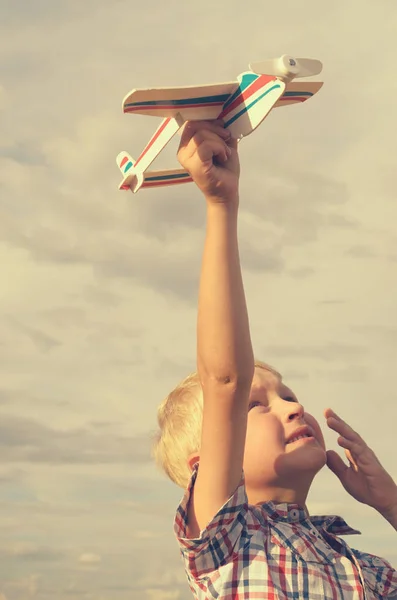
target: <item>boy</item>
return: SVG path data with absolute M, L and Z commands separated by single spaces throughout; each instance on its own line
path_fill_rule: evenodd
M 197 337 L 197 374 L 188 377 L 163 403 L 159 410 L 160 433 L 155 446 L 156 458 L 172 479 L 187 489 L 177 511 L 174 527 L 184 561 L 189 584 L 195 598 L 227 600 L 298 599 L 323 600 L 397 598 L 397 572 L 384 560 L 350 548 L 338 535 L 356 534 L 340 517 L 331 516 L 309 517 L 306 505 L 308 490 L 317 472 L 326 464 L 339 478 L 346 490 L 359 501 L 376 508 L 397 531 L 397 486 L 359 435 L 330 409 L 324 411 L 328 426 L 341 435 L 337 442 L 344 448 L 350 464 L 349 469 L 336 452 L 326 451 L 320 427 L 314 418 L 307 413 L 277 372 L 266 364 L 254 361 L 239 259 L 237 235 L 239 164 L 236 140 L 232 139 L 221 121 L 187 123 L 183 132 L 178 157 L 204 195 L 207 209 L 207 227 L 199 294 Z

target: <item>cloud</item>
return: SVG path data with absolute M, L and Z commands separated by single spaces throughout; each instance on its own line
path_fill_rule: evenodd
M 8 322 L 16 331 L 18 331 L 30 339 L 39 352 L 46 353 L 50 351 L 54 348 L 61 346 L 61 341 L 54 338 L 33 327 L 25 325 L 16 319 L 10 316 Z
M 205 217 L 201 198 L 194 207 L 194 193 L 190 202 L 193 206 L 192 211 L 181 191 L 172 195 L 172 201 L 151 197 L 141 205 L 135 215 L 136 224 L 125 220 L 125 211 L 112 211 L 99 202 L 95 208 L 81 198 L 79 204 L 71 198 L 66 215 L 60 222 L 59 217 L 31 220 L 29 225 L 9 213 L 3 221 L 3 235 L 10 244 L 28 251 L 36 261 L 58 265 L 88 265 L 98 276 L 108 279 L 132 279 L 159 291 L 164 291 L 190 303 L 195 301 L 203 240 Z M 284 189 L 274 186 L 264 199 L 260 194 L 253 197 L 249 209 L 242 207 L 241 238 L 241 254 L 246 271 L 279 272 L 285 268 L 284 252 L 287 247 L 315 240 L 322 230 L 343 226 L 350 228 L 354 226 L 348 219 L 324 212 L 324 207 L 341 202 L 341 195 L 332 191 L 329 182 L 322 185 L 320 179 L 311 176 L 312 181 L 300 172 L 296 183 Z M 312 271 L 294 270 L 295 275 L 300 277 Z M 299 199 L 305 196 L 305 211 Z M 60 199 L 63 212 L 66 208 L 65 200 Z M 64 229 L 65 220 L 70 222 L 70 228 Z M 117 234 L 108 231 L 111 223 Z M 305 192 L 305 176 L 308 188 Z M 173 216 L 167 219 L 163 213 Z M 53 210 L 47 206 L 42 210 Z M 272 216 L 264 219 L 263 214 Z M 322 205 L 317 199 L 323 198 Z
M 355 245 L 346 250 L 346 254 L 349 255 L 359 258 L 367 259 L 375 257 L 376 255 L 373 249 L 373 248 L 368 247 L 363 245 Z
M 357 382 L 361 383 L 367 381 L 370 376 L 369 370 L 367 365 L 348 364 L 344 367 L 340 368 L 333 368 L 330 366 L 323 370 L 319 369 L 314 370 L 315 374 L 321 378 L 330 379 L 340 382 Z
M 0 425 L 0 433 L 1 461 L 6 463 L 19 462 L 36 462 L 50 464 L 104 464 L 116 462 L 147 462 L 151 460 L 150 453 L 149 441 L 147 436 L 124 437 L 109 433 L 95 433 L 85 429 L 56 430 L 43 425 L 32 419 L 3 415 Z
M 79 562 L 85 565 L 96 565 L 100 563 L 102 559 L 99 555 L 92 553 L 82 553 L 79 558 Z
M 315 346 L 306 345 L 305 347 L 301 347 L 284 344 L 266 346 L 266 354 L 277 357 L 289 357 L 291 356 L 295 358 L 300 357 L 305 358 L 318 359 L 322 361 L 336 361 L 343 360 L 349 357 L 365 355 L 366 350 L 362 346 L 350 344 L 345 344 L 332 342 L 327 344 Z
M 8 468 L 3 466 L 0 471 L 0 485 L 12 484 L 16 483 L 19 484 L 23 482 L 25 474 L 24 470 L 20 468 L 13 468 L 15 467 Z
M 64 558 L 64 554 L 56 549 L 43 546 L 38 546 L 37 544 L 29 542 L 18 542 L 8 546 L 0 545 L 0 555 L 4 561 L 7 558 L 13 557 L 16 559 L 26 561 L 37 561 L 41 562 L 54 561 L 58 561 Z
M 6 593 L 10 592 L 10 598 L 20 600 L 27 598 L 36 598 L 41 586 L 41 582 L 42 578 L 40 574 L 36 573 L 27 575 L 16 580 L 11 581 L 9 580 L 2 584 Z

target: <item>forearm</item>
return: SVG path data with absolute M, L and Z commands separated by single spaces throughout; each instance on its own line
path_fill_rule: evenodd
M 395 509 L 390 511 L 390 512 L 385 513 L 381 513 L 384 518 L 391 524 L 393 528 L 397 531 L 397 505 L 396 505 Z
M 201 378 L 212 379 L 225 383 L 229 381 L 247 382 L 252 380 L 254 369 L 254 359 L 249 327 L 249 322 L 241 271 L 237 236 L 238 202 L 232 205 L 220 204 L 207 204 L 207 226 L 200 281 L 197 329 L 197 365 Z

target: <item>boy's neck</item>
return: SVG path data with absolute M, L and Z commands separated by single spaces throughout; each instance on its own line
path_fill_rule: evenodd
M 300 509 L 304 511 L 307 517 L 311 517 L 306 503 L 302 504 L 298 502 L 292 501 L 294 502 L 283 500 L 284 501 L 276 500 L 266 500 L 264 501 L 256 502 L 255 504 L 256 506 L 260 506 L 271 502 L 272 503 L 276 506 L 281 505 L 286 505 L 284 504 L 298 506 L 299 508 Z M 249 504 L 254 504 L 250 502 L 249 500 Z
M 293 504 L 297 505 L 305 511 L 309 515 L 306 504 L 309 487 L 300 490 L 292 489 L 280 488 L 274 487 L 276 488 L 268 488 L 265 490 L 247 490 L 248 502 L 254 505 L 260 505 L 269 502 L 276 504 Z

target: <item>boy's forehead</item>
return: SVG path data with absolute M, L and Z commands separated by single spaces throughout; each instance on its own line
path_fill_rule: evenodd
M 252 382 L 251 391 L 254 392 L 258 390 L 263 390 L 278 389 L 281 387 L 285 387 L 280 380 L 279 377 L 270 371 L 260 368 L 255 368 L 254 376 Z
M 270 371 L 260 368 L 256 368 L 252 382 L 250 394 L 251 398 L 258 394 L 262 397 L 268 392 L 273 391 L 279 394 L 288 394 L 294 397 L 296 396 L 289 387 L 284 384 L 278 376 Z

